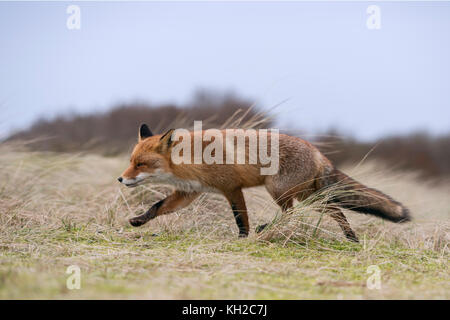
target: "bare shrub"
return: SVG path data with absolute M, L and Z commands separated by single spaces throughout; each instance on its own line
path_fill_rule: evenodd
M 270 127 L 271 121 L 256 109 L 250 100 L 240 98 L 233 94 L 220 94 L 204 90 L 197 92 L 191 102 L 184 106 L 178 106 L 174 104 L 153 105 L 142 102 L 118 105 L 106 112 L 101 112 L 84 115 L 76 114 L 61 115 L 51 119 L 40 119 L 27 130 L 18 132 L 10 136 L 6 141 L 28 141 L 27 145 L 31 150 L 65 152 L 94 151 L 107 155 L 129 152 L 132 145 L 136 140 L 138 126 L 142 123 L 147 123 L 154 133 L 161 133 L 170 128 L 191 128 L 194 120 L 202 120 L 204 128 L 220 128 L 225 122 L 230 127 L 243 127 L 249 122 L 255 127 Z
M 434 137 L 424 132 L 418 132 L 402 136 L 388 136 L 367 144 L 350 137 L 343 135 L 336 131 L 332 130 L 316 139 L 316 144 L 335 164 L 339 166 L 351 163 L 357 163 L 366 158 L 379 160 L 384 162 L 394 169 L 419 171 L 421 177 L 440 178 L 447 178 L 450 174 L 450 135 L 446 135 L 438 137 Z

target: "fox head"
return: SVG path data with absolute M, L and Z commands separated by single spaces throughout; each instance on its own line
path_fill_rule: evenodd
M 146 124 L 142 124 L 139 129 L 138 142 L 134 148 L 130 160 L 130 165 L 117 180 L 129 187 L 134 187 L 146 181 L 157 181 L 166 176 L 170 175 L 169 161 L 166 155 L 168 154 L 168 149 L 172 142 L 171 137 L 174 129 L 171 129 L 162 135 L 154 135 Z

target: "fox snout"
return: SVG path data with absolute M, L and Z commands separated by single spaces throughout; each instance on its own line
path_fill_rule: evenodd
M 127 186 L 128 187 L 136 186 L 140 181 L 140 179 L 137 179 L 137 177 L 133 179 L 130 179 L 124 178 L 121 176 L 117 178 L 118 181 L 123 184 Z
M 118 181 L 128 187 L 134 187 L 138 185 L 142 182 L 142 180 L 136 179 L 125 179 L 119 176 Z
M 150 175 L 147 173 L 139 173 L 138 175 L 133 178 L 131 178 L 120 176 L 117 180 L 128 187 L 134 187 L 139 185 L 145 181 Z

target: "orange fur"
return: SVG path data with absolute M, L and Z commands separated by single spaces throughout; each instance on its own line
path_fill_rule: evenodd
M 242 193 L 243 188 L 264 185 L 277 204 L 285 211 L 292 207 L 293 199 L 303 200 L 320 189 L 325 188 L 335 183 L 344 181 L 347 188 L 355 188 L 349 182 L 355 182 L 336 170 L 328 159 L 316 148 L 300 138 L 279 134 L 279 169 L 275 175 L 261 175 L 260 169 L 264 167 L 258 159 L 255 164 L 249 164 L 249 138 L 245 136 L 245 164 L 209 164 L 203 162 L 199 164 L 176 164 L 172 161 L 171 153 L 176 145 L 181 142 L 171 140 L 172 130 L 163 135 L 141 136 L 131 155 L 130 164 L 119 179 L 130 186 L 134 186 L 144 182 L 159 184 L 170 184 L 175 186 L 176 191 L 160 203 L 156 204 L 144 214 L 129 221 L 134 225 L 138 226 L 159 215 L 167 213 L 186 206 L 202 192 L 215 192 L 222 193 L 230 203 L 239 228 L 239 236 L 248 236 L 249 226 L 246 206 Z M 380 215 L 384 214 L 383 210 L 393 211 L 401 217 L 399 204 L 380 192 L 371 189 L 373 194 L 381 195 L 383 203 L 381 207 L 368 202 L 367 204 L 373 212 L 364 212 Z M 330 203 L 329 211 L 339 224 L 349 239 L 358 241 L 341 211 L 336 207 L 337 203 Z M 194 133 L 190 132 L 192 160 L 194 155 Z M 202 140 L 203 150 L 212 142 Z M 226 146 L 222 143 L 223 153 L 223 159 L 225 163 Z M 267 150 L 270 150 L 270 132 L 269 134 Z M 147 127 L 143 125 L 140 132 L 146 132 Z M 258 142 L 260 138 L 259 132 L 257 138 Z M 223 136 L 225 131 L 221 130 Z

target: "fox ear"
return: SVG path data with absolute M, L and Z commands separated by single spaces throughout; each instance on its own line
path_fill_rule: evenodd
M 173 141 L 172 138 L 172 133 L 176 130 L 174 129 L 169 129 L 168 131 L 161 136 L 160 141 L 161 150 L 164 151 L 168 149 L 171 145 Z
M 153 135 L 153 134 L 149 128 L 146 124 L 142 124 L 140 127 L 139 132 L 139 140 L 142 140 L 148 137 L 154 136 Z

